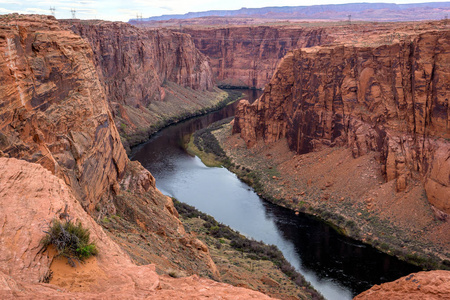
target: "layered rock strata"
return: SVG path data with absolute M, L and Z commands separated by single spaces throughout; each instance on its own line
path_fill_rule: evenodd
M 152 261 L 178 261 L 178 266 L 191 274 L 195 273 L 215 277 L 216 271 L 207 248 L 199 241 L 185 231 L 178 218 L 171 199 L 163 195 L 156 189 L 153 176 L 138 163 L 129 161 L 124 150 L 93 61 L 94 55 L 88 43 L 74 32 L 63 29 L 53 17 L 8 15 L 1 19 L 0 26 L 0 75 L 2 84 L 0 90 L 0 156 L 8 156 L 39 164 L 64 181 L 70 188 L 84 209 L 99 221 L 108 216 L 119 214 L 122 219 L 135 227 L 118 233 L 118 240 L 141 229 L 142 235 L 134 244 L 142 245 L 142 257 L 138 261 L 143 264 Z
M 450 31 L 444 30 L 412 36 L 398 43 L 373 47 L 355 46 L 345 46 L 319 47 L 296 50 L 284 57 L 262 97 L 252 105 L 247 102 L 241 102 L 237 110 L 233 131 L 240 134 L 250 148 L 259 138 L 269 143 L 286 138 L 290 149 L 299 154 L 316 151 L 324 147 L 345 146 L 350 148 L 355 159 L 372 151 L 378 152 L 386 181 L 396 180 L 396 191 L 404 191 L 411 179 L 420 179 L 425 186 L 429 202 L 444 213 L 450 213 L 450 142 L 450 109 L 448 104 L 450 72 L 448 66 L 450 57 L 447 50 L 450 46 Z
M 107 97 L 111 102 L 134 106 L 140 105 L 147 106 L 150 102 L 165 99 L 161 87 L 164 81 L 171 81 L 181 86 L 203 91 L 213 88 L 212 72 L 207 58 L 195 48 L 193 41 L 189 35 L 168 30 L 161 29 L 149 30 L 138 28 L 122 22 L 94 21 L 64 21 L 69 28 L 87 40 L 93 49 L 95 63 L 99 71 L 100 78 L 104 83 Z
M 180 120 L 201 111 L 215 106 L 225 99 L 226 95 L 214 86 L 212 71 L 207 57 L 197 50 L 190 36 L 186 34 L 162 29 L 151 30 L 138 28 L 122 22 L 92 21 L 71 21 L 64 21 L 65 26 L 81 36 L 91 45 L 97 72 L 103 86 L 117 126 L 122 136 L 132 144 L 140 142 L 148 137 L 148 133 L 172 122 Z
M 417 23 L 412 22 L 396 23 L 375 23 L 367 22 L 350 24 L 346 22 L 321 22 L 299 23 L 275 20 L 266 21 L 259 19 L 207 19 L 171 20 L 164 24 L 155 24 L 151 22 L 145 22 L 139 26 L 162 26 L 167 27 L 187 33 L 191 35 L 197 48 L 210 58 L 211 66 L 218 84 L 224 86 L 241 86 L 253 88 L 264 88 L 266 84 L 270 82 L 280 60 L 291 50 L 335 43 L 350 44 L 358 43 L 362 44 L 379 44 L 394 43 L 411 34 L 417 34 L 428 31 L 445 29 L 447 25 L 446 21 L 425 22 Z M 272 24 L 264 25 L 265 21 Z
M 311 29 L 298 27 L 268 26 L 232 26 L 219 28 L 184 28 L 183 31 L 191 35 L 197 48 L 211 59 L 211 66 L 218 84 L 225 86 L 235 86 L 240 87 L 263 88 L 269 81 L 276 69 L 278 62 L 288 51 L 299 48 L 320 45 L 331 41 L 325 29 L 316 27 Z
M 271 299 L 265 295 L 258 292 L 236 287 L 195 276 L 176 279 L 158 275 L 153 264 L 142 266 L 135 265 L 126 254 L 83 209 L 71 190 L 63 181 L 41 166 L 16 159 L 1 157 L 0 162 L 0 222 L 2 226 L 0 233 L 0 298 L 5 299 L 17 298 L 30 299 L 104 299 L 108 298 L 125 299 L 196 299 L 215 297 L 223 299 Z M 91 240 L 95 242 L 99 252 L 98 256 L 89 259 L 83 264 L 77 264 L 75 268 L 69 266 L 66 259 L 56 258 L 53 250 L 41 252 L 40 240 L 52 219 L 60 217 L 63 212 L 68 214 L 74 221 L 78 221 L 90 231 Z
M 108 106 L 103 88 L 99 81 L 93 61 L 93 53 L 89 45 L 79 36 L 70 31 L 63 30 L 55 19 L 36 16 L 12 16 L 9 21 L 7 16 L 1 19 L 0 38 L 0 79 L 2 83 L 0 87 L 1 102 L 0 109 L 0 150 L 10 156 L 38 163 L 65 181 L 74 191 L 87 211 L 94 213 L 99 206 L 107 206 L 112 200 L 113 188 L 123 176 L 128 160 Z

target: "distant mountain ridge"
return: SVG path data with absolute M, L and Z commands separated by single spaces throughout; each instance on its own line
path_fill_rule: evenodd
M 380 20 L 399 21 L 410 20 L 443 19 L 450 10 L 450 2 L 431 2 L 429 3 L 416 3 L 406 4 L 384 3 L 354 3 L 305 6 L 286 6 L 278 7 L 246 8 L 244 7 L 238 10 L 215 10 L 199 12 L 191 12 L 184 14 L 175 14 L 144 18 L 139 21 L 161 21 L 173 19 L 188 19 L 206 17 L 253 17 L 273 19 L 335 19 L 345 17 L 349 14 L 356 14 L 352 18 L 367 20 Z M 420 11 L 420 14 L 414 13 L 410 13 Z M 130 23 L 137 20 L 131 19 Z

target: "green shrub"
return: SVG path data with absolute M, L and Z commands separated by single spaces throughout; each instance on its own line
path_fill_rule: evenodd
M 76 251 L 79 257 L 83 259 L 89 258 L 89 257 L 97 254 L 98 252 L 98 251 L 95 245 L 91 243 L 91 244 L 86 245 L 78 248 L 77 249 Z
M 75 224 L 69 219 L 65 221 L 61 221 L 57 219 L 53 219 L 50 225 L 48 231 L 44 231 L 46 234 L 41 241 L 44 251 L 52 244 L 57 252 L 57 256 L 62 256 L 67 258 L 69 263 L 73 268 L 75 265 L 75 261 L 80 262 L 90 257 L 99 254 L 96 246 L 93 242 L 89 242 L 90 236 L 89 230 L 83 227 L 80 221 Z

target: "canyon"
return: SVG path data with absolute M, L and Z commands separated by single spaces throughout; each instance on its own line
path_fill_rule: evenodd
M 8 15 L 0 19 L 0 50 L 3 54 L 0 61 L 0 69 L 2 102 L 0 106 L 1 206 L 0 221 L 2 225 L 0 248 L 3 255 L 0 261 L 2 297 L 46 298 L 51 297 L 69 298 L 74 297 L 91 298 L 115 296 L 140 298 L 158 294 L 158 298 L 192 297 L 222 293 L 224 297 L 246 297 L 265 298 L 262 294 L 199 278 L 198 275 L 217 279 L 217 269 L 209 254 L 208 248 L 192 234 L 185 232 L 171 199 L 156 190 L 153 176 L 138 163 L 128 159 L 113 119 L 104 89 L 97 73 L 92 49 L 84 39 L 66 28 L 52 17 L 41 16 Z M 52 265 L 58 263 L 54 253 L 41 254 L 39 242 L 47 225 L 63 211 L 89 228 L 102 254 L 86 267 L 82 265 L 74 272 L 52 270 Z M 120 216 L 121 226 L 118 231 L 103 229 L 97 224 L 109 216 Z M 163 274 L 180 269 L 188 275 L 196 276 L 179 280 L 163 279 L 156 273 Z M 53 274 L 56 286 L 44 283 Z
M 120 22 L 69 20 L 61 21 L 64 28 L 72 31 L 86 40 L 92 48 L 95 66 L 101 83 L 104 88 L 109 107 L 126 148 L 147 140 L 149 135 L 171 123 L 179 121 L 203 111 L 214 108 L 225 103 L 227 94 L 215 87 L 208 58 L 196 49 L 190 36 L 186 34 L 163 29 L 147 30 L 139 28 Z
M 289 51 L 294 49 L 319 45 L 332 41 L 325 28 L 309 28 L 281 26 L 263 26 L 225 26 L 218 28 L 206 28 L 199 26 L 183 28 L 183 32 L 190 34 L 196 46 L 201 52 L 209 57 L 214 76 L 219 86 L 246 87 L 262 89 L 272 76 L 280 59 Z
M 199 51 L 209 58 L 211 68 L 217 85 L 223 87 L 242 87 L 256 89 L 263 89 L 270 81 L 281 59 L 289 52 L 296 49 L 335 44 L 335 43 L 346 44 L 359 42 L 369 44 L 383 44 L 397 42 L 408 35 L 420 33 L 434 28 L 439 29 L 445 28 L 446 22 L 422 22 L 382 23 L 360 22 L 353 23 L 343 22 L 294 22 L 275 20 L 271 22 L 256 18 L 244 21 L 239 18 L 217 19 L 211 18 L 196 18 L 184 20 L 172 20 L 165 22 L 139 22 L 137 26 L 154 30 L 163 26 L 178 32 L 189 34 Z
M 0 157 L 1 207 L 0 219 L 2 224 L 0 249 L 3 255 L 0 261 L 0 298 L 5 299 L 17 298 L 30 299 L 92 299 L 107 298 L 130 299 L 187 299 L 215 297 L 219 296 L 225 299 L 272 299 L 258 292 L 221 283 L 195 275 L 182 278 L 172 278 L 167 275 L 158 275 L 155 264 L 136 265 L 119 245 L 113 241 L 97 223 L 81 206 L 78 200 L 63 180 L 55 176 L 43 166 L 12 158 Z M 99 250 L 99 255 L 74 268 L 69 266 L 62 258 L 55 258 L 55 251 L 47 251 L 41 254 L 39 241 L 47 222 L 61 213 L 64 208 L 71 217 L 81 222 L 90 232 Z M 51 278 L 47 284 L 46 279 Z
M 240 165 L 248 165 L 243 156 L 259 155 L 258 165 L 263 169 L 262 161 L 281 174 L 267 179 L 267 192 L 283 204 L 294 209 L 322 209 L 358 222 L 358 228 L 371 227 L 358 238 L 383 244 L 394 226 L 401 240 L 413 243 L 422 254 L 434 256 L 441 262 L 449 259 L 448 221 L 450 193 L 449 129 L 450 111 L 448 107 L 449 88 L 448 50 L 450 35 L 448 29 L 437 30 L 431 27 L 429 32 L 410 34 L 399 42 L 369 45 L 367 41 L 301 49 L 293 51 L 284 57 L 260 99 L 251 105 L 243 100 L 238 107 L 232 130 L 240 138 L 235 137 L 225 146 Z M 387 228 L 376 228 L 376 222 L 388 222 Z M 239 154 L 237 149 L 243 145 L 248 149 Z
M 242 166 L 249 163 L 240 157 L 253 153 L 260 167 L 270 162 L 280 172 L 267 178 L 268 189 L 276 192 L 281 204 L 295 210 L 306 209 L 305 203 L 314 208 L 347 207 L 348 212 L 337 212 L 346 218 L 359 212 L 346 206 L 364 204 L 364 214 L 354 220 L 364 231 L 352 235 L 367 242 L 388 241 L 372 224 L 368 216 L 379 215 L 382 220 L 395 219 L 396 226 L 413 230 L 410 236 L 399 230 L 403 250 L 412 243 L 418 253 L 436 256 L 441 262 L 449 259 L 448 222 L 450 185 L 448 84 L 449 78 L 448 62 L 449 34 L 445 22 L 428 23 L 422 26 L 376 24 L 369 28 L 362 25 L 343 25 L 338 31 L 330 27 L 297 28 L 272 26 L 175 30 L 139 28 L 124 23 L 100 21 L 58 20 L 48 16 L 14 14 L 0 17 L 0 96 L 0 222 L 2 226 L 0 249 L 5 254 L 0 260 L 0 295 L 7 297 L 43 298 L 154 297 L 163 299 L 219 296 L 231 299 L 270 298 L 258 292 L 217 282 L 221 277 L 206 245 L 184 229 L 171 199 L 156 189 L 154 177 L 137 162 L 130 161 L 125 149 L 147 139 L 150 134 L 166 125 L 225 104 L 230 99 L 215 85 L 265 88 L 263 96 L 254 104 L 241 102 L 231 131 L 231 124 L 218 137 L 229 156 Z M 41 254 L 39 242 L 43 228 L 66 208 L 72 218 L 79 220 L 90 229 L 101 254 L 71 273 L 50 251 Z M 175 271 L 187 276 L 176 279 L 167 275 Z M 296 187 L 286 193 L 279 185 Z M 335 170 L 325 171 L 324 161 Z M 364 183 L 355 174 L 368 178 Z M 346 183 L 332 178 L 348 178 Z M 405 208 L 415 213 L 406 215 Z M 355 40 L 347 40 L 349 32 Z

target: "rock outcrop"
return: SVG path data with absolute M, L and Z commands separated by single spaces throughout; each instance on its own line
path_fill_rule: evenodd
M 153 261 L 178 261 L 177 266 L 190 274 L 200 274 L 214 277 L 217 272 L 206 247 L 191 235 L 186 233 L 178 218 L 171 199 L 161 194 L 156 188 L 153 176 L 138 163 L 129 161 L 118 133 L 93 61 L 94 55 L 88 43 L 70 30 L 65 30 L 53 17 L 9 15 L 1 19 L 0 27 L 0 77 L 2 84 L 0 88 L 0 155 L 12 157 L 39 164 L 63 180 L 68 185 L 83 208 L 98 221 L 113 215 L 120 214 L 121 219 L 128 224 L 115 238 L 128 245 L 126 234 L 141 233 L 131 249 L 141 249 L 139 263 L 144 264 Z
M 155 265 L 136 266 L 122 249 L 108 237 L 100 226 L 88 215 L 67 185 L 41 166 L 16 159 L 2 157 L 0 161 L 0 223 L 2 227 L 0 234 L 0 298 L 5 299 L 15 298 L 34 299 L 101 299 L 105 298 L 126 299 L 198 299 L 212 297 L 220 297 L 224 299 L 271 299 L 261 293 L 194 276 L 177 279 L 158 275 L 155 271 Z M 65 259 L 55 257 L 54 251 L 49 250 L 41 253 L 40 239 L 44 236 L 44 232 L 51 220 L 58 217 L 63 211 L 69 214 L 72 219 L 80 222 L 90 230 L 91 238 L 96 243 L 99 254 L 74 268 L 70 267 Z
M 66 21 L 66 25 L 75 32 L 87 40 L 93 49 L 95 61 L 99 71 L 101 81 L 104 83 L 107 97 L 111 102 L 135 107 L 139 105 L 148 106 L 151 101 L 160 101 L 164 99 L 164 93 L 161 87 L 165 81 L 171 81 L 181 86 L 203 91 L 213 88 L 212 72 L 206 57 L 198 51 L 189 35 L 166 30 L 151 30 L 141 29 L 125 23 L 119 22 L 95 21 Z
M 124 174 L 128 159 L 122 144 L 107 103 L 103 88 L 99 81 L 93 61 L 93 53 L 89 45 L 79 36 L 70 31 L 63 30 L 55 18 L 34 16 L 11 16 L 11 18 L 5 17 L 0 20 L 0 79 L 2 83 L 0 87 L 1 102 L 0 109 L 0 150 L 7 155 L 40 164 L 65 181 L 74 191 L 85 209 L 92 214 L 101 207 L 106 207 L 112 202 L 113 188 Z
M 168 27 L 174 30 L 180 30 L 191 35 L 197 48 L 204 54 L 208 56 L 217 82 L 220 86 L 229 86 L 246 87 L 262 89 L 271 79 L 277 68 L 279 62 L 288 52 L 296 49 L 336 43 L 350 44 L 360 41 L 365 44 L 369 44 L 375 41 L 383 43 L 392 43 L 409 34 L 417 34 L 427 31 L 445 28 L 445 21 L 437 22 L 422 22 L 419 27 L 416 23 L 371 23 L 351 24 L 347 22 L 332 23 L 328 22 L 312 22 L 308 23 L 283 21 L 241 18 L 236 19 L 218 18 L 201 18 L 197 19 L 175 20 L 160 23 L 144 22 L 142 26 Z M 264 25 L 268 21 L 271 25 Z
M 384 283 L 380 285 L 376 285 L 370 289 L 360 294 L 353 299 L 358 300 L 368 300 L 372 299 L 376 300 L 381 299 L 399 300 L 408 299 L 414 300 L 429 299 L 450 299 L 450 271 L 431 271 L 429 272 L 421 272 L 408 275 L 393 282 Z
M 295 50 L 284 57 L 272 79 L 260 99 L 251 105 L 247 102 L 241 102 L 237 110 L 233 132 L 239 133 L 250 147 L 260 138 L 269 143 L 286 137 L 290 149 L 299 154 L 316 151 L 324 147 L 345 146 L 350 148 L 355 158 L 373 151 L 378 152 L 386 181 L 396 180 L 396 191 L 404 191 L 411 178 L 421 180 L 425 186 L 429 202 L 443 212 L 450 213 L 450 110 L 448 100 L 450 93 L 449 85 L 450 75 L 448 64 L 449 60 L 450 34 L 449 30 L 439 30 L 408 37 L 399 42 L 374 46 L 340 45 Z
M 184 28 L 183 31 L 191 35 L 198 49 L 210 58 L 212 68 L 218 85 L 257 88 L 263 88 L 269 81 L 276 69 L 278 62 L 288 51 L 299 48 L 320 45 L 331 41 L 325 28 L 311 28 L 275 26 L 232 26 L 219 28 Z
M 223 93 L 214 86 L 212 71 L 207 57 L 198 51 L 189 35 L 163 29 L 144 29 L 120 22 L 70 20 L 62 22 L 67 28 L 83 37 L 91 46 L 93 50 L 93 57 L 100 81 L 104 87 L 107 99 L 117 126 L 122 136 L 132 144 L 139 143 L 148 138 L 148 134 L 172 122 L 180 120 L 203 110 L 213 107 L 226 98 Z

